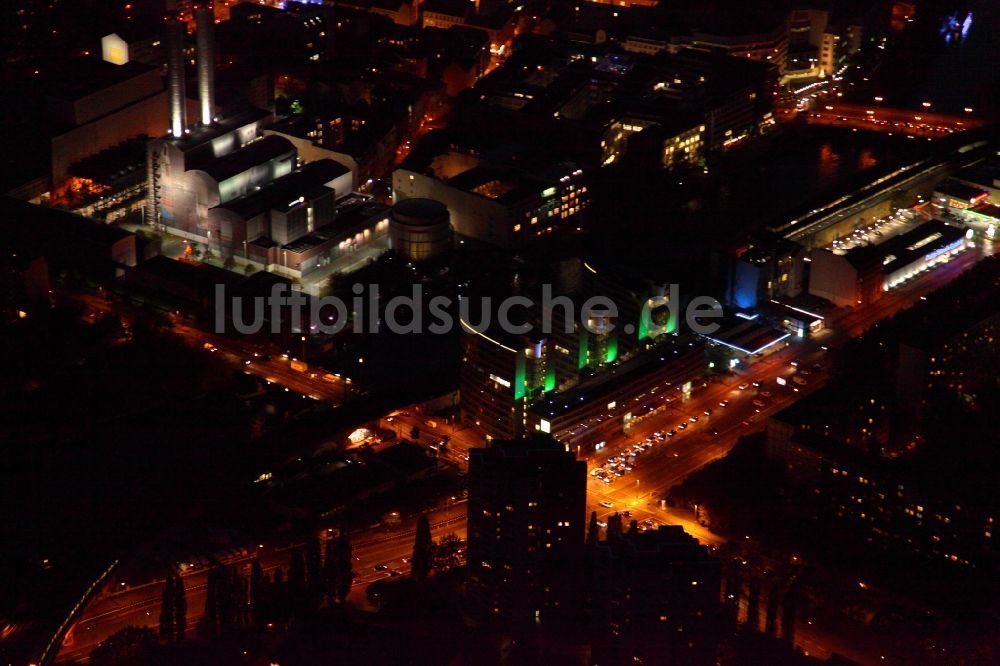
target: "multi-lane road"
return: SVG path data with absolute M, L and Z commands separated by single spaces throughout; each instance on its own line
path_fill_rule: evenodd
M 929 138 L 940 138 L 949 134 L 983 126 L 984 121 L 969 114 L 957 116 L 934 112 L 928 109 L 919 110 L 885 107 L 878 104 L 869 105 L 849 104 L 836 101 L 818 101 L 811 108 L 803 110 L 784 109 L 778 117 L 786 120 L 796 118 L 803 119 L 810 124 L 818 124 Z
M 93 600 L 68 632 L 57 660 L 84 660 L 100 642 L 126 626 L 158 627 L 162 579 L 116 591 L 108 591 Z M 407 573 L 415 534 L 415 520 L 409 520 L 391 532 L 377 531 L 352 536 L 355 578 L 348 601 L 362 606 L 367 603 L 364 593 L 366 587 L 377 580 Z M 244 555 L 236 556 L 224 562 L 239 568 L 244 575 L 248 574 L 253 561 L 258 558 L 265 572 L 270 576 L 277 567 L 287 570 L 292 550 L 303 543 L 278 545 L 259 544 Z M 193 631 L 204 610 L 207 569 L 199 568 L 182 573 L 188 607 L 187 624 L 189 631 Z M 466 520 L 464 504 L 460 501 L 428 514 L 433 538 L 437 539 L 453 532 L 464 540 Z

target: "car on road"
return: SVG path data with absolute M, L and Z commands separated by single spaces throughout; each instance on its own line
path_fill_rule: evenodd
M 714 411 L 710 408 L 706 408 L 703 412 L 705 416 L 711 416 L 713 412 Z
M 801 386 L 804 386 L 808 384 L 807 380 L 797 375 L 793 377 L 793 382 Z
M 727 407 L 729 405 L 729 401 L 727 400 L 722 400 L 724 401 L 720 401 L 719 406 L 723 408 Z
M 388 569 L 388 565 L 387 565 L 383 563 L 379 563 L 374 566 L 374 570 L 378 572 L 384 571 Z
M 668 437 L 672 437 L 675 436 L 676 432 L 676 431 L 672 429 L 667 432 Z
M 814 363 L 811 367 L 813 371 L 819 371 L 822 369 L 822 365 L 819 363 Z
M 677 427 L 677 429 L 681 430 L 685 430 L 688 426 L 689 425 L 685 422 L 681 422 Z
M 393 577 L 398 577 L 403 575 L 402 572 L 396 569 L 394 569 L 390 571 L 390 576 Z
M 754 406 L 758 407 L 762 407 L 766 406 L 766 403 L 762 400 L 758 399 L 754 399 L 752 403 Z
M 605 501 L 598 502 L 600 506 L 606 508 L 613 508 L 613 503 L 605 500 Z
M 761 390 L 760 395 L 766 398 L 768 398 L 772 395 L 770 391 L 762 391 Z
M 739 391 L 740 390 L 746 390 L 748 387 L 749 389 L 749 384 L 745 383 L 743 383 L 738 386 Z
M 688 418 L 689 422 L 693 424 L 698 422 L 698 417 L 696 416 L 692 416 Z
M 760 386 L 762 382 L 758 381 L 753 381 L 752 384 L 752 386 L 756 388 Z

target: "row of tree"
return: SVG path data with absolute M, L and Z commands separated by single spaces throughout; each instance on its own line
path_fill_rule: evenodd
M 606 539 L 609 541 L 614 541 L 619 538 L 625 533 L 623 516 L 616 512 L 608 518 L 606 529 Z M 585 543 L 589 546 L 596 546 L 599 540 L 599 527 L 596 511 L 591 514 Z M 628 533 L 634 533 L 638 531 L 638 521 L 633 519 L 629 524 Z
M 230 635 L 242 628 L 299 618 L 317 610 L 325 601 L 330 605 L 344 603 L 350 591 L 354 575 L 352 567 L 352 547 L 346 534 L 342 532 L 338 537 L 327 540 L 324 551 L 318 539 L 312 539 L 304 547 L 293 550 L 287 567 L 287 576 L 280 566 L 269 577 L 258 560 L 254 559 L 248 575 L 241 574 L 236 565 L 216 566 L 207 571 L 204 611 L 197 625 L 197 635 L 208 638 Z M 183 642 L 187 631 L 187 604 L 184 583 L 179 575 L 169 575 L 162 589 L 159 634 L 161 640 L 167 643 Z

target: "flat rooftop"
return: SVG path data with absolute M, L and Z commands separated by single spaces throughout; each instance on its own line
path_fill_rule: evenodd
M 390 208 L 383 204 L 368 200 L 359 201 L 356 199 L 344 205 L 338 206 L 334 221 L 315 230 L 309 234 L 283 246 L 283 248 L 293 252 L 300 253 L 317 246 L 353 233 L 356 228 L 378 217 L 387 216 Z
M 45 254 L 46 246 L 84 241 L 93 244 L 111 246 L 119 241 L 134 236 L 129 232 L 114 226 L 97 222 L 88 218 L 62 210 L 33 204 L 10 197 L 0 197 L 0 231 L 4 235 L 35 245 Z
M 114 85 L 128 81 L 156 69 L 152 66 L 133 61 L 120 65 L 112 64 L 100 58 L 82 56 L 60 63 L 58 67 L 46 68 L 44 77 L 37 84 L 46 87 L 46 94 L 52 98 L 65 101 L 74 101 L 82 98 Z
M 970 186 L 950 178 L 935 188 L 935 192 L 971 203 L 978 198 L 988 196 L 988 191 L 980 188 Z
M 677 345 L 672 349 L 658 349 L 636 356 L 621 364 L 598 374 L 569 389 L 544 398 L 532 404 L 529 411 L 536 414 L 556 417 L 572 407 L 591 402 L 601 402 L 602 397 L 610 395 L 619 389 L 634 383 L 646 375 L 661 369 L 693 353 L 701 354 L 704 348 L 700 343 L 694 346 Z
M 249 107 L 225 116 L 218 121 L 208 126 L 199 125 L 191 128 L 191 131 L 181 138 L 167 137 L 184 152 L 189 152 L 201 147 L 215 139 L 250 124 L 263 121 L 272 117 L 272 112 L 251 107 Z
M 333 160 L 325 159 L 307 163 L 301 168 L 277 179 L 255 191 L 222 204 L 217 207 L 229 210 L 239 215 L 244 219 L 250 219 L 263 212 L 270 210 L 286 212 L 295 204 L 299 196 L 309 200 L 333 190 L 324 184 L 350 172 L 347 167 Z M 272 136 L 267 138 L 275 138 L 288 144 L 284 138 Z
M 780 331 L 762 322 L 756 317 L 752 319 L 728 315 L 717 321 L 722 325 L 718 332 L 704 338 L 748 355 L 760 353 L 792 335 L 785 331 Z
M 296 151 L 292 143 L 285 138 L 273 135 L 269 135 L 248 144 L 241 148 L 219 158 L 201 160 L 187 168 L 203 171 L 220 183 L 252 168 Z
M 890 238 L 881 244 L 856 248 L 847 252 L 846 257 L 854 266 L 861 268 L 881 265 L 884 273 L 890 273 L 962 238 L 966 234 L 964 229 L 950 226 L 939 220 L 931 220 L 906 232 Z
M 149 138 L 145 135 L 140 135 L 87 157 L 69 166 L 69 173 L 73 176 L 89 179 L 102 184 L 112 184 L 126 177 L 139 174 L 144 178 L 146 171 L 147 145 Z

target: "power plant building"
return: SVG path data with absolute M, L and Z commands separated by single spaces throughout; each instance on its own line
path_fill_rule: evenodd
M 147 223 L 206 246 L 211 256 L 240 258 L 289 277 L 299 278 L 370 241 L 383 238 L 388 232 L 387 207 L 372 204 L 367 197 L 350 197 L 355 180 L 351 169 L 337 161 L 315 156 L 304 165 L 296 144 L 282 135 L 263 132 L 273 120 L 271 112 L 252 108 L 221 114 L 216 110 L 214 85 L 215 65 L 214 22 L 211 5 L 196 5 L 193 9 L 197 25 L 196 58 L 198 100 L 196 122 L 189 122 L 183 50 L 185 23 L 175 14 L 166 15 L 168 129 L 166 135 L 149 142 L 147 152 Z

